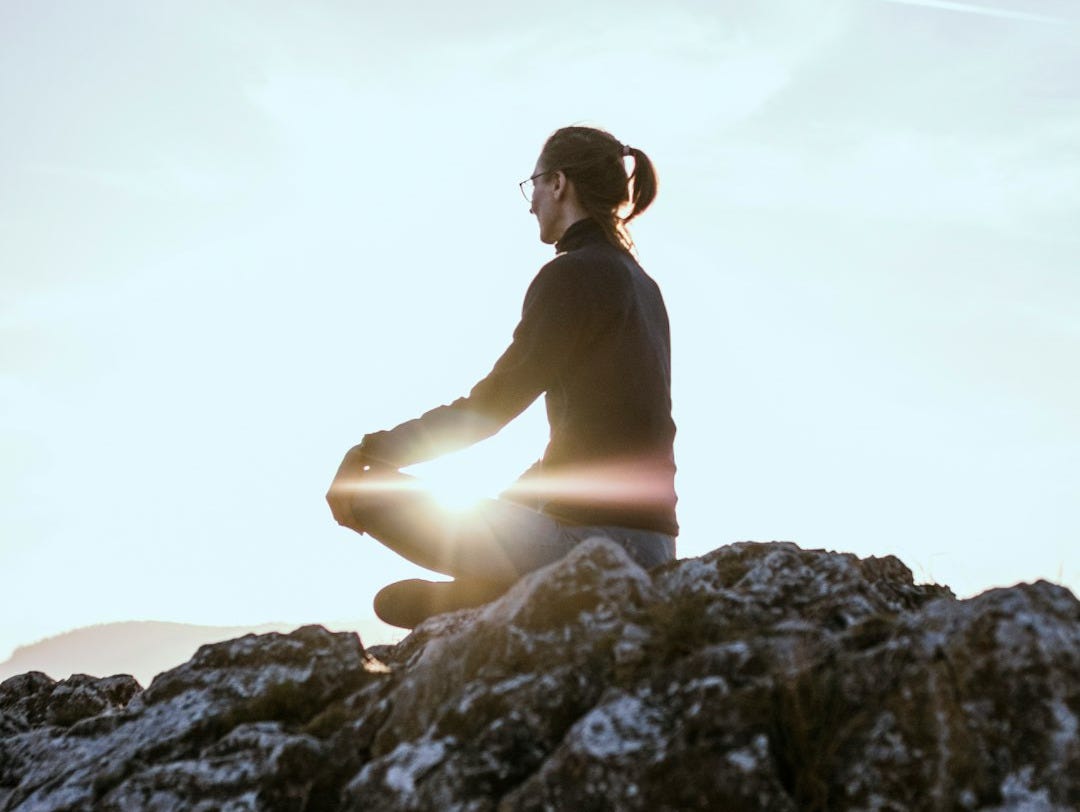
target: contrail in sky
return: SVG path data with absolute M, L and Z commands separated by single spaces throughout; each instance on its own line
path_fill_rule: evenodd
M 1049 23 L 1069 23 L 1066 19 L 999 8 L 955 2 L 950 2 L 946 0 L 883 0 L 889 2 L 927 7 L 1011 19 Z

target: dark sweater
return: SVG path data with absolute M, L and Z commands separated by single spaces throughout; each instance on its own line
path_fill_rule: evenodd
M 557 256 L 540 270 L 525 295 L 522 317 L 509 346 L 486 377 L 466 396 L 387 431 L 366 435 L 361 448 L 372 457 L 400 467 L 424 461 L 492 436 L 544 392 L 551 437 L 543 457 L 504 495 L 569 524 L 627 526 L 676 535 L 673 442 L 676 430 L 671 415 L 669 322 L 659 288 L 628 252 L 609 243 L 597 222 L 584 219 L 572 225 L 556 245 Z

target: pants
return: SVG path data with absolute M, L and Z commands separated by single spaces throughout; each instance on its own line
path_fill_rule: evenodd
M 394 470 L 368 471 L 359 481 L 351 505 L 353 519 L 352 528 L 368 534 L 415 564 L 460 579 L 476 579 L 491 583 L 510 584 L 523 575 L 558 560 L 586 538 L 599 535 L 618 543 L 642 567 L 651 568 L 675 559 L 675 538 L 660 532 L 616 526 L 567 526 L 541 513 L 502 499 L 486 499 L 470 511 L 458 513 L 445 510 L 420 486 L 418 480 Z

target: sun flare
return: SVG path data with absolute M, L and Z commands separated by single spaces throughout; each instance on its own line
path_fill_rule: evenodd
M 469 478 L 460 474 L 455 475 L 451 472 L 440 472 L 426 475 L 420 479 L 420 486 L 433 497 L 442 509 L 450 513 L 460 514 L 465 513 L 479 505 L 488 494 L 481 492 Z
M 408 468 L 404 472 L 416 477 L 417 486 L 433 497 L 440 507 L 450 513 L 462 514 L 476 507 L 486 498 L 494 498 L 514 480 L 505 467 L 493 466 L 491 460 L 480 455 L 467 453 L 454 454 Z

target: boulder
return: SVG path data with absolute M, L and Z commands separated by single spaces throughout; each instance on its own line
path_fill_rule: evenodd
M 864 558 L 781 543 L 739 543 L 645 573 L 616 544 L 598 537 L 582 544 L 563 560 L 525 577 L 502 597 L 482 607 L 430 618 L 396 646 L 364 647 L 357 636 L 315 626 L 203 646 L 189 663 L 159 675 L 144 691 L 130 677 L 75 677 L 58 683 L 37 672 L 0 683 L 0 810 L 591 810 L 1080 809 L 1080 604 L 1066 588 L 1043 582 L 993 590 L 961 602 L 944 586 L 915 584 L 910 571 L 895 557 Z

